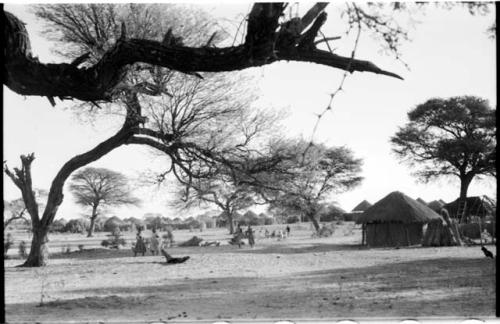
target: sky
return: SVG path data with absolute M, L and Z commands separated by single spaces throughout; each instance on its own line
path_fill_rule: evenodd
M 492 107 L 496 107 L 496 60 L 495 41 L 487 37 L 486 30 L 495 20 L 494 9 L 486 16 L 473 16 L 463 9 L 444 10 L 429 7 L 425 14 L 412 17 L 420 21 L 410 32 L 411 41 L 404 44 L 401 49 L 402 57 L 409 69 L 396 60 L 380 51 L 380 44 L 368 33 L 362 33 L 355 58 L 369 60 L 384 69 L 400 74 L 404 80 L 368 73 L 355 72 L 347 77 L 342 90 L 334 99 L 332 111 L 323 117 L 314 136 L 314 140 L 329 145 L 350 147 L 357 158 L 363 158 L 362 184 L 353 190 L 332 196 L 339 206 L 350 212 L 363 199 L 374 203 L 393 191 L 398 190 L 414 198 L 421 198 L 428 202 L 439 199 L 449 202 L 458 197 L 459 181 L 454 179 L 445 179 L 425 184 L 417 182 L 410 168 L 391 153 L 390 137 L 407 122 L 407 112 L 430 98 L 472 95 L 488 99 Z M 11 168 L 20 165 L 19 155 L 34 152 L 36 159 L 32 166 L 34 187 L 48 189 L 53 178 L 62 165 L 73 156 L 86 151 L 114 133 L 114 126 L 105 120 L 98 121 L 93 125 L 81 121 L 67 108 L 71 103 L 57 101 L 57 107 L 52 107 L 46 98 L 21 96 L 4 87 L 4 159 Z M 261 98 L 258 103 L 267 109 L 286 108 L 289 114 L 284 123 L 287 135 L 311 138 L 318 113 L 324 110 L 329 100 L 329 96 L 339 85 L 344 71 L 309 63 L 279 62 L 250 70 L 258 77 Z M 135 179 L 145 170 L 161 170 L 167 159 L 149 153 L 148 149 L 135 146 L 118 148 L 90 166 L 111 168 Z M 108 216 L 115 215 L 122 218 L 133 216 L 140 217 L 146 213 L 161 213 L 168 217 L 187 217 L 199 211 L 179 212 L 168 205 L 173 186 L 169 183 L 162 187 L 136 187 L 135 194 L 144 201 L 141 207 L 118 208 L 110 211 Z M 43 62 L 63 62 L 61 58 L 50 52 L 55 46 L 44 38 L 42 24 L 22 5 L 6 4 L 5 8 L 24 21 L 31 39 L 33 52 Z M 250 8 L 249 4 L 210 3 L 203 7 L 215 17 L 237 25 Z M 321 30 L 328 36 L 342 36 L 344 25 L 338 22 L 339 10 L 331 4 L 326 8 L 329 18 Z M 83 215 L 86 211 L 75 205 L 70 193 L 65 189 L 65 198 L 56 218 L 75 218 Z M 496 198 L 496 180 L 473 181 L 469 190 L 469 196 L 485 194 Z M 353 37 L 345 37 L 333 45 L 339 54 L 349 56 L 352 49 Z M 20 198 L 20 192 L 4 174 L 4 199 Z M 297 9 L 303 14 L 308 8 L 307 3 L 301 3 Z

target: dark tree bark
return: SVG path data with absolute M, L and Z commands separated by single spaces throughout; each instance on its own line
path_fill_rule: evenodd
M 472 177 L 470 172 L 466 174 L 461 174 L 460 177 L 460 189 L 459 200 L 461 201 L 465 201 L 467 197 L 467 195 L 468 189 L 473 179 L 473 175 Z
M 87 237 L 92 237 L 95 227 L 95 222 L 98 215 L 97 213 L 97 209 L 98 205 L 96 204 L 95 203 L 92 207 L 92 213 L 90 219 L 90 224 Z
M 137 126 L 141 122 L 141 118 L 134 118 L 132 115 L 127 117 L 123 127 L 114 135 L 87 152 L 76 156 L 65 163 L 52 182 L 43 215 L 40 220 L 38 212 L 38 205 L 36 201 L 32 187 L 31 176 L 31 164 L 34 159 L 34 154 L 25 155 L 21 155 L 22 169 L 14 168 L 14 173 L 4 164 L 4 171 L 12 180 L 21 191 L 24 202 L 32 221 L 33 232 L 34 234 L 30 252 L 28 258 L 22 266 L 33 267 L 44 266 L 48 257 L 48 250 L 45 245 L 49 228 L 54 219 L 58 209 L 63 200 L 63 189 L 65 182 L 72 173 L 79 168 L 97 160 L 111 151 L 124 144 L 127 144 L 137 130 Z
M 315 216 L 315 214 L 311 213 L 306 213 L 306 217 L 310 220 L 313 225 L 317 234 L 320 230 L 320 226 Z
M 73 98 L 85 101 L 111 101 L 116 94 L 117 88 L 125 75 L 127 66 L 134 63 L 141 62 L 164 67 L 181 72 L 217 72 L 234 71 L 273 63 L 280 60 L 310 62 L 324 65 L 352 72 L 356 71 L 377 73 L 401 79 L 398 75 L 381 69 L 370 62 L 337 55 L 317 48 L 314 39 L 319 31 L 319 27 L 326 21 L 326 15 L 322 10 L 325 4 L 316 4 L 299 22 L 301 29 L 289 28 L 291 21 L 280 25 L 278 21 L 286 6 L 282 3 L 255 3 L 249 15 L 245 42 L 241 45 L 223 48 L 205 47 L 191 47 L 142 39 L 127 39 L 125 30 L 113 48 L 106 52 L 98 63 L 88 68 L 78 67 L 85 59 L 85 55 L 71 63 L 44 64 L 32 55 L 29 37 L 23 23 L 15 16 L 7 12 L 2 12 L 4 23 L 4 33 L 6 41 L 4 46 L 5 60 L 5 85 L 18 94 L 27 95 L 47 96 L 53 105 L 55 96 L 65 100 Z M 302 33 L 312 22 L 312 28 Z
M 227 213 L 226 211 L 227 216 L 227 220 L 229 225 L 229 234 L 234 234 L 234 227 L 233 220 L 233 216 L 232 212 L 228 211 Z

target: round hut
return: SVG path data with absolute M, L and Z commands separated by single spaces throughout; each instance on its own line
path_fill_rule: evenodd
M 433 200 L 435 201 L 431 201 L 428 205 L 428 207 L 435 211 L 435 213 L 436 211 L 438 214 L 445 204 L 445 203 L 441 202 L 441 200 Z
M 421 244 L 423 235 L 423 225 L 432 221 L 441 220 L 441 217 L 431 209 L 402 193 L 395 191 L 386 196 L 369 208 L 357 218 L 356 223 L 363 224 L 364 230 L 363 244 L 370 246 L 407 246 Z
M 358 204 L 352 211 L 353 212 L 363 212 L 365 211 L 373 205 L 366 200 L 364 200 Z
M 416 199 L 417 202 L 422 203 L 422 204 L 427 206 L 428 205 L 426 201 L 419 197 L 419 198 Z
M 130 226 L 125 222 L 116 216 L 114 216 L 110 218 L 104 223 L 104 231 L 109 232 L 113 232 L 115 229 L 119 229 L 120 231 L 125 230 Z

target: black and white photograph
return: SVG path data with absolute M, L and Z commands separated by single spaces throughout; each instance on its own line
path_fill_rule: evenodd
M 277 323 L 335 323 L 339 321 L 476 319 L 485 322 L 496 320 L 496 213 L 497 195 L 496 150 L 497 65 L 496 3 L 492 2 L 211 2 L 105 3 L 2 3 L 3 44 L 3 239 L 4 313 L 0 323 Z

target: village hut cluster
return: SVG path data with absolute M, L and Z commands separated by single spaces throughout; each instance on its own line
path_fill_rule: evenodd
M 461 206 L 458 200 L 447 204 L 441 200 L 435 200 L 427 203 L 421 198 L 414 199 L 401 192 L 396 191 L 391 193 L 372 205 L 366 201 L 361 202 L 350 214 L 355 222 L 362 225 L 362 244 L 371 247 L 394 247 L 418 245 L 429 246 L 447 246 L 461 244 L 454 237 L 464 237 L 468 240 L 477 238 L 481 239 L 481 233 L 485 231 L 495 238 L 495 214 L 494 205 L 488 197 L 469 197 L 465 204 Z

